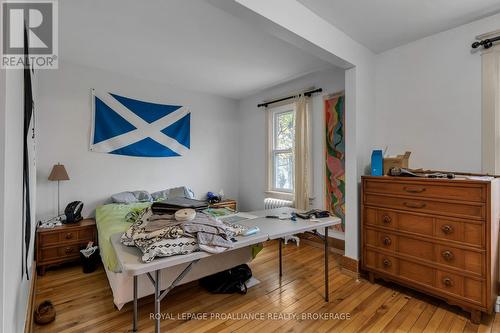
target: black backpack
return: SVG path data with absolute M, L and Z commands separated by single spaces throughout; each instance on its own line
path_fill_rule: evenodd
M 237 293 L 246 294 L 247 290 L 246 282 L 252 277 L 252 273 L 250 268 L 247 264 L 243 264 L 232 268 L 200 279 L 200 285 L 212 293 L 221 294 Z

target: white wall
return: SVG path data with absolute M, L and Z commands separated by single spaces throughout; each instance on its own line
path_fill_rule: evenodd
M 372 52 L 320 17 L 296 0 L 234 0 L 234 1 L 282 28 L 287 30 L 290 34 L 286 34 L 280 31 L 278 37 L 283 38 L 314 54 L 331 54 L 341 62 L 331 62 L 337 65 L 343 61 L 349 63 L 353 66 L 346 71 L 345 81 L 346 101 L 346 209 L 345 256 L 355 259 L 359 259 L 359 184 L 360 178 L 369 164 L 370 154 L 374 145 L 375 97 L 374 81 L 375 77 L 375 56 Z M 291 34 L 297 37 L 292 39 Z
M 80 200 L 84 202 L 84 215 L 90 215 L 97 205 L 106 202 L 112 194 L 123 191 L 143 189 L 151 192 L 175 186 L 186 185 L 192 188 L 198 196 L 203 197 L 207 191 L 218 191 L 223 188 L 227 197 L 238 199 L 238 144 L 237 103 L 233 100 L 206 94 L 183 90 L 172 86 L 134 79 L 123 75 L 61 62 L 58 71 L 45 71 L 39 75 L 39 111 L 37 119 L 39 131 L 38 168 L 38 194 L 37 217 L 41 218 L 57 214 L 57 184 L 46 180 L 54 163 L 60 162 L 65 165 L 71 180 L 61 183 L 61 211 L 69 201 Z M 91 88 L 101 91 L 113 92 L 121 95 L 146 101 L 187 106 L 191 112 L 191 150 L 182 157 L 164 158 L 141 158 L 89 152 L 89 141 L 91 118 Z
M 477 52 L 472 54 L 470 46 L 476 35 L 495 30 L 500 28 L 500 15 L 496 15 L 422 39 L 377 55 L 376 80 L 377 142 L 382 149 L 388 144 L 390 155 L 411 150 L 410 167 L 475 172 L 481 172 L 481 55 Z
M 5 250 L 4 246 L 5 212 L 5 207 L 4 203 L 5 197 L 5 162 L 6 158 L 5 154 L 6 126 L 6 70 L 0 70 L 0 148 L 0 242 L 0 307 L 0 331 L 4 331 L 4 307 L 5 300 L 4 296 L 5 294 L 4 257 Z
M 24 259 L 23 212 L 22 198 L 23 190 L 23 148 L 24 82 L 22 70 L 8 70 L 1 73 L 2 104 L 5 101 L 1 108 L 0 125 L 0 202 L 0 241 L 1 247 L 0 251 L 1 293 L 1 311 L 0 330 L 4 332 L 22 332 L 24 327 L 30 282 L 26 278 L 22 271 L 22 263 Z M 33 217 L 31 232 L 31 241 L 28 259 L 28 270 L 30 274 L 33 258 L 34 232 L 35 222 Z M 30 171 L 33 175 L 35 171 L 34 156 L 34 141 L 30 140 Z M 35 185 L 33 176 L 31 184 L 32 211 L 34 217 L 35 207 Z
M 239 187 L 240 209 L 245 210 L 254 210 L 263 209 L 263 202 L 265 196 L 267 174 L 266 159 L 267 155 L 266 130 L 266 115 L 265 108 L 257 108 L 257 104 L 267 100 L 281 97 L 314 87 L 323 89 L 323 93 L 314 95 L 311 99 L 312 105 L 312 151 L 311 158 L 313 162 L 314 207 L 324 208 L 325 183 L 323 178 L 324 174 L 324 162 L 323 151 L 324 147 L 323 120 L 323 95 L 344 90 L 344 70 L 334 68 L 324 71 L 313 73 L 266 90 L 240 101 L 239 108 L 240 130 L 240 168 Z

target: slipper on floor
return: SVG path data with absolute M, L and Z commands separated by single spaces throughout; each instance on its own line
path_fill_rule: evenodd
M 35 323 L 39 324 L 40 325 L 44 325 L 49 323 L 55 320 L 56 314 L 55 308 L 50 300 L 46 300 L 41 303 L 38 306 L 35 310 L 34 317 Z

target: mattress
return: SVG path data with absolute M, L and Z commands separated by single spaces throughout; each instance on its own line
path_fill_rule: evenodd
M 152 204 L 148 202 L 143 203 L 123 204 L 108 204 L 97 207 L 96 212 L 96 221 L 98 233 L 98 241 L 102 260 L 107 270 L 116 273 L 121 271 L 113 248 L 110 239 L 111 235 L 121 232 L 125 232 L 130 227 L 131 223 L 126 221 L 126 217 L 129 212 L 135 209 L 139 209 L 146 208 Z

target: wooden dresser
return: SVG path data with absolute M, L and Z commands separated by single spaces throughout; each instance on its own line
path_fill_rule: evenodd
M 38 228 L 36 236 L 36 261 L 39 275 L 44 275 L 46 267 L 50 265 L 60 264 L 65 262 L 78 261 L 80 258 L 79 250 L 86 247 L 88 241 L 93 241 L 95 246 L 97 242 L 97 234 L 95 220 L 91 219 L 85 219 L 77 223 L 64 225 L 52 228 Z
M 471 322 L 478 323 L 481 317 L 481 311 L 491 313 L 496 302 L 498 279 L 498 266 L 499 180 L 481 181 L 461 179 L 446 180 L 440 179 L 406 178 L 384 176 L 380 177 L 362 176 L 362 269 L 368 272 L 370 281 L 377 277 L 389 280 L 440 298 L 471 312 Z

